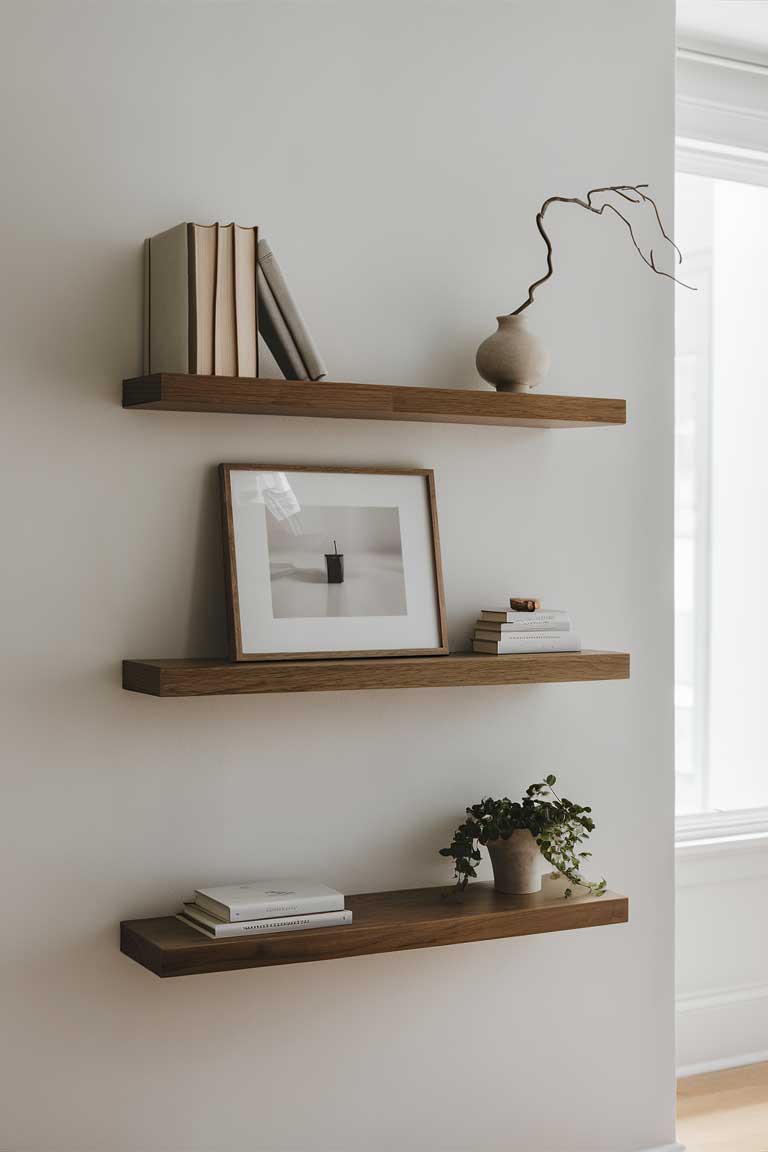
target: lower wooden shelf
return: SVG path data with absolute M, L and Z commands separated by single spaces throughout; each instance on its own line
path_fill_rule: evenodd
M 449 886 L 353 895 L 345 903 L 354 913 L 350 925 L 225 940 L 211 940 L 173 917 L 124 921 L 121 925 L 121 951 L 162 978 L 306 962 L 447 945 L 622 923 L 628 920 L 628 898 L 608 891 L 601 897 L 578 893 L 565 900 L 563 880 L 545 879 L 542 892 L 521 897 L 497 893 L 490 884 L 472 882 L 459 902 Z
M 431 657 L 386 657 L 371 659 L 304 660 L 257 663 L 233 663 L 218 659 L 125 660 L 123 664 L 123 688 L 160 697 L 230 694 L 269 693 L 433 687 L 481 686 L 625 679 L 629 677 L 630 658 L 627 653 L 584 650 L 579 652 L 517 654 L 501 656 L 460 653 Z

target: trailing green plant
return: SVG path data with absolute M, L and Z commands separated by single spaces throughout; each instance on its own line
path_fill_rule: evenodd
M 513 801 L 505 797 L 498 800 L 488 797 L 466 809 L 466 818 L 454 833 L 451 845 L 440 850 L 440 856 L 453 858 L 458 891 L 464 891 L 471 877 L 477 876 L 475 865 L 481 858 L 480 846 L 499 839 L 506 840 L 518 829 L 527 829 L 535 838 L 542 855 L 555 870 L 573 884 L 588 888 L 593 895 L 602 896 L 606 888 L 605 878 L 598 883 L 587 881 L 580 871 L 582 861 L 592 855 L 581 847 L 595 827 L 590 808 L 575 804 L 555 792 L 556 777 L 550 774 L 540 783 L 530 784 L 522 801 Z M 570 898 L 573 889 L 566 887 L 564 895 Z

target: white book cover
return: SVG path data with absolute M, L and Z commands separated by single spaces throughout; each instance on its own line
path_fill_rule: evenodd
M 483 622 L 490 621 L 515 625 L 541 625 L 545 623 L 562 623 L 563 628 L 569 625 L 569 614 L 562 610 L 548 610 L 542 609 L 531 612 L 525 612 L 502 608 L 481 610 L 480 618 Z
M 214 939 L 223 939 L 265 933 L 273 933 L 343 925 L 352 922 L 353 912 L 347 909 L 303 915 L 270 918 L 237 922 L 224 922 L 206 914 L 190 905 L 184 904 L 184 911 L 176 916 L 180 921 Z
M 281 879 L 259 880 L 244 883 L 199 889 L 194 893 L 194 903 L 219 919 L 232 922 L 311 913 L 338 911 L 344 909 L 344 894 L 325 885 L 308 880 Z
M 564 634 L 553 628 L 548 628 L 537 630 L 523 630 L 513 633 L 500 633 L 488 630 L 482 627 L 477 627 L 474 632 L 473 639 L 504 645 L 515 640 L 524 640 L 533 636 L 540 637 L 545 631 L 549 637 Z
M 524 632 L 545 630 L 564 631 L 571 629 L 570 620 L 566 615 L 552 618 L 539 618 L 528 620 L 524 619 L 506 622 L 483 619 L 477 619 L 476 624 L 476 629 L 490 630 L 499 635 L 505 635 Z M 521 617 L 534 616 L 534 613 L 519 613 Z
M 499 641 L 477 639 L 473 640 L 473 647 L 476 652 L 499 654 L 528 653 L 545 651 L 562 652 L 582 650 L 580 638 L 574 632 L 542 632 L 506 637 Z

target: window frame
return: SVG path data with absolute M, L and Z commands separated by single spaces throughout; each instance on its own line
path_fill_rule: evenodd
M 768 151 L 760 151 L 692 137 L 677 136 L 675 152 L 675 172 L 768 186 Z M 752 840 L 764 840 L 768 849 L 768 806 L 728 811 L 719 810 L 699 813 L 675 814 L 675 845 L 681 849 L 705 842 L 711 845 L 726 845 L 746 837 Z M 696 720 L 696 728 L 701 732 L 707 713 Z M 702 647 L 708 655 L 709 649 L 709 628 Z M 708 570 L 705 579 L 705 595 L 708 601 L 709 575 Z M 708 672 L 703 693 L 706 708 Z M 709 534 L 707 529 L 706 551 L 709 551 Z M 709 507 L 706 518 L 709 524 Z M 705 775 L 709 768 L 705 764 Z

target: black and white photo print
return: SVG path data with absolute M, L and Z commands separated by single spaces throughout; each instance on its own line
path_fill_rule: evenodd
M 259 660 L 304 657 L 403 654 L 444 654 L 447 650 L 433 473 L 427 470 L 402 470 L 221 465 L 232 649 L 237 660 Z
M 294 617 L 338 617 L 401 616 L 407 614 L 407 606 L 399 512 L 397 507 L 305 506 L 291 518 L 278 519 L 268 512 L 266 517 L 273 616 L 277 618 Z

